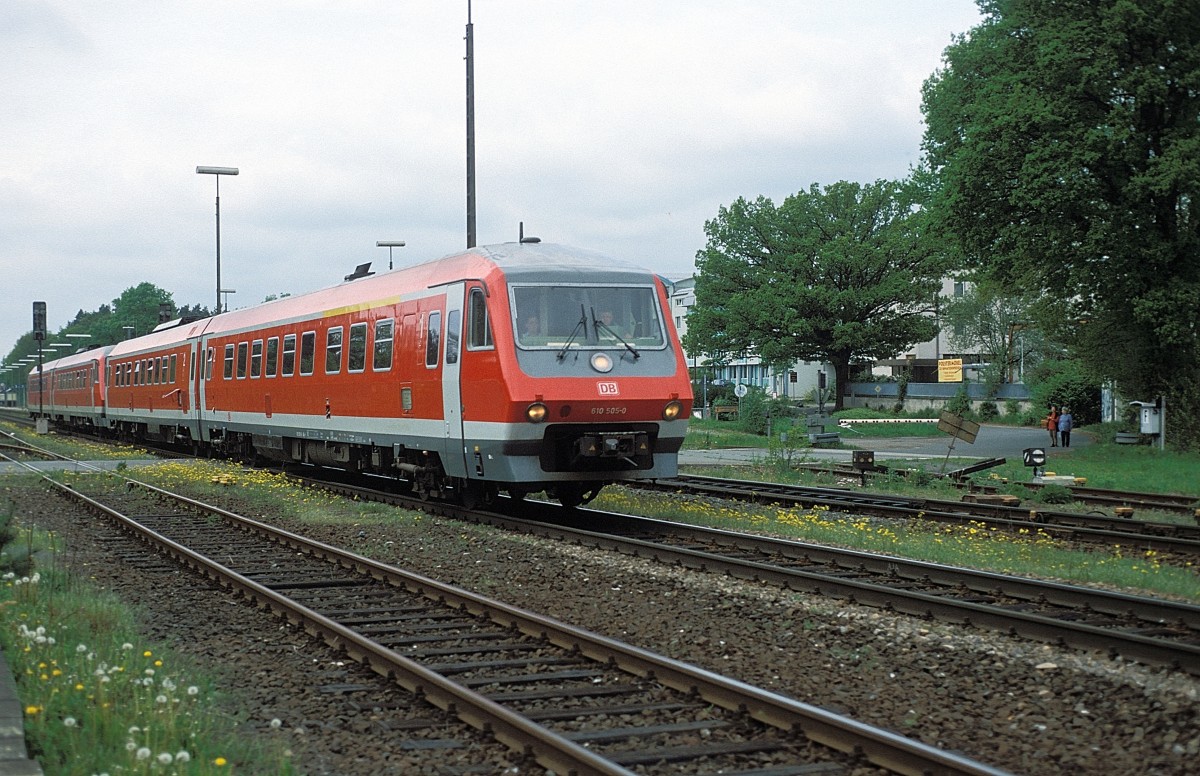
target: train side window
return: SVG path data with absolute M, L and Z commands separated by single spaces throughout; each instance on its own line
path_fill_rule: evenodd
M 262 373 L 263 340 L 255 340 L 252 344 L 251 354 L 250 373 L 251 378 L 259 378 Z
M 233 378 L 234 350 L 234 344 L 228 344 L 225 346 L 224 363 L 224 379 L 228 380 Z
M 211 380 L 213 374 L 215 359 L 215 349 L 211 345 L 207 348 L 206 371 L 205 380 Z
M 175 384 L 177 375 L 177 354 L 172 354 L 169 359 L 169 376 L 168 383 L 171 384 Z
M 282 376 L 288 377 L 293 376 L 295 368 L 296 334 L 285 335 L 283 343 L 283 353 Z
M 343 334 L 343 328 L 339 326 L 330 328 L 327 333 L 326 357 L 325 370 L 325 374 L 335 374 L 340 371 Z
M 386 371 L 391 369 L 393 356 L 393 343 L 394 321 L 390 319 L 375 321 L 373 351 L 373 371 Z
M 152 385 L 161 383 L 161 357 L 155 357 L 150 360 L 150 376 L 149 381 Z
M 350 326 L 349 348 L 347 368 L 349 372 L 362 372 L 365 368 L 367 323 L 360 323 Z
M 310 331 L 302 334 L 301 343 L 300 370 L 300 375 L 310 375 L 314 372 L 315 352 L 315 332 Z
M 237 371 L 236 375 L 238 379 L 244 379 L 247 374 L 248 346 L 248 342 L 240 342 L 237 346 Z
M 426 342 L 426 350 L 425 363 L 428 368 L 436 368 L 438 364 L 440 347 L 441 319 L 441 311 L 434 311 L 429 314 L 428 319 L 428 326 Z
M 278 349 L 279 341 L 277 337 L 272 337 L 268 339 L 266 349 L 266 377 L 271 378 L 275 377 L 277 372 L 278 358 Z
M 476 288 L 471 291 L 469 303 L 468 338 L 468 350 L 485 349 L 493 349 L 494 347 L 485 295 L 482 289 Z
M 461 310 L 452 310 L 447 313 L 445 359 L 447 364 L 457 363 L 460 338 Z

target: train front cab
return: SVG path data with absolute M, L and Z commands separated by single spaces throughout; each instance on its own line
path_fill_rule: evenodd
M 461 396 L 446 395 L 446 408 L 463 407 L 463 462 L 467 478 L 500 482 L 514 495 L 545 489 L 565 504 L 587 502 L 605 483 L 674 476 L 692 402 L 689 378 L 675 333 L 665 313 L 666 294 L 655 277 L 641 271 L 532 267 L 507 267 L 503 282 L 466 289 L 465 340 L 460 365 L 446 363 L 445 386 L 460 386 Z M 481 338 L 481 316 L 490 311 L 494 342 L 488 347 Z

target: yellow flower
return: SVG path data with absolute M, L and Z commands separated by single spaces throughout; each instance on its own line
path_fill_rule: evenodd
M 218 767 L 223 767 L 228 763 L 224 757 L 217 757 L 214 761 L 214 765 Z

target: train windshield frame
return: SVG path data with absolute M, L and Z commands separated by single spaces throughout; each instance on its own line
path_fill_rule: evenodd
M 559 283 L 522 283 L 509 287 L 510 301 L 517 347 L 527 350 L 559 350 L 569 345 L 585 349 L 607 349 L 629 345 L 639 349 L 658 350 L 668 347 L 657 288 L 651 284 L 607 285 Z

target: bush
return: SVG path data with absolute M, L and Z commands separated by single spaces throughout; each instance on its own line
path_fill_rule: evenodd
M 1019 400 L 1010 398 L 1005 401 L 1005 412 L 1006 416 L 1014 418 L 1018 417 L 1021 413 L 1021 404 Z
M 964 383 L 953 398 L 946 406 L 946 410 L 957 415 L 964 416 L 970 412 L 971 406 L 967 385 Z
M 1073 496 L 1069 488 L 1057 484 L 1051 483 L 1042 487 L 1037 493 L 1034 498 L 1035 501 L 1047 504 L 1067 504 L 1073 502 Z
M 998 407 L 994 401 L 989 400 L 980 403 L 979 408 L 979 416 L 984 421 L 991 421 L 996 419 L 999 415 Z

